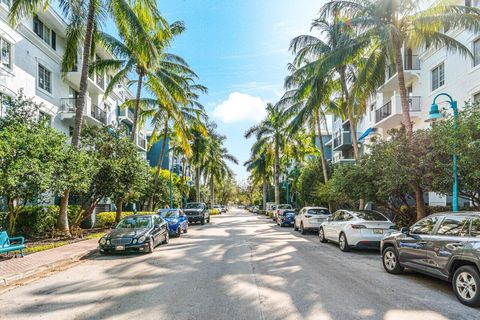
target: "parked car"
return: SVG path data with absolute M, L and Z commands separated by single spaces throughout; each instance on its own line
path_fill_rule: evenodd
M 132 251 L 152 253 L 155 247 L 160 244 L 169 242 L 169 235 L 167 222 L 158 215 L 154 214 L 155 215 L 133 215 L 125 217 L 118 223 L 116 227 L 99 240 L 99 249 L 100 253 L 124 252 L 128 252 Z
M 267 202 L 266 204 L 265 213 L 267 216 L 271 214 L 269 213 L 271 213 L 273 217 L 273 215 L 275 208 L 275 202 Z
M 289 226 L 293 226 L 294 225 L 295 217 L 295 211 L 293 210 L 283 210 L 278 216 L 276 220 L 277 225 L 281 226 L 282 227 Z
M 187 216 L 188 218 L 188 222 L 191 223 L 195 222 L 199 222 L 203 225 L 210 222 L 210 214 L 208 209 L 205 203 L 195 202 L 190 202 L 192 203 L 187 203 L 183 211 Z
M 331 215 L 330 211 L 326 208 L 322 207 L 306 207 L 301 209 L 295 217 L 294 226 L 294 230 L 299 230 L 303 234 L 309 231 L 313 231 L 318 232 L 320 225 L 328 219 Z
M 157 213 L 167 222 L 170 235 L 180 237 L 182 233 L 188 233 L 188 218 L 184 212 L 180 209 L 160 209 Z
M 362 210 L 355 211 L 343 210 L 338 210 L 325 222 L 322 223 L 319 229 L 319 240 L 324 243 L 330 241 L 337 243 L 342 251 L 348 251 L 353 247 L 365 249 L 379 249 L 381 241 L 384 235 L 395 230 L 395 226 L 390 220 L 380 213 L 376 211 Z
M 222 205 L 221 208 L 221 213 L 226 213 L 228 210 L 226 205 Z
M 223 210 L 221 205 L 214 205 L 213 204 L 212 209 L 217 210 L 218 210 L 218 214 L 220 214 L 224 211 Z
M 291 210 L 293 209 L 291 205 L 289 204 L 280 204 L 276 206 L 275 207 L 273 218 L 273 220 L 276 221 L 279 215 L 280 215 L 286 210 Z
M 451 282 L 454 293 L 463 304 L 473 307 L 480 307 L 480 212 L 464 212 L 454 213 L 446 212 L 431 215 L 419 221 L 409 228 L 404 228 L 400 231 L 385 236 L 381 243 L 381 249 L 384 267 L 387 272 L 397 275 L 407 268 Z
M 259 206 L 255 205 L 253 206 L 252 207 L 251 212 L 254 213 L 259 213 Z

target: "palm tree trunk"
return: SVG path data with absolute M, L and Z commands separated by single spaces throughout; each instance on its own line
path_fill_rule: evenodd
M 210 179 L 211 195 L 211 207 L 212 209 L 215 203 L 214 182 L 213 174 Z
M 399 90 L 404 124 L 406 129 L 407 134 L 411 139 L 413 132 L 413 128 L 410 116 L 410 107 L 408 99 L 405 81 L 404 74 L 403 62 L 401 50 L 401 44 L 397 44 L 395 51 L 395 57 L 396 69 L 398 78 L 399 86 Z
M 324 178 L 325 183 L 329 180 L 328 173 L 328 167 L 325 156 L 323 139 L 321 129 L 320 117 L 318 113 L 316 113 L 316 121 L 319 139 L 319 144 L 320 144 L 319 148 L 320 152 L 320 157 Z
M 279 143 L 277 137 L 275 142 L 274 161 L 274 177 L 275 197 L 275 204 L 278 205 L 280 200 L 280 191 L 279 180 L 280 170 L 279 165 L 280 167 L 279 160 Z
M 75 122 L 72 140 L 72 145 L 75 149 L 79 147 L 83 120 L 83 115 L 87 100 L 88 80 L 88 73 L 90 61 L 95 15 L 95 0 L 90 0 L 88 8 L 87 20 L 82 57 L 82 66 L 79 93 L 75 113 Z M 65 236 L 70 237 L 71 235 L 69 228 L 68 217 L 68 205 L 70 190 L 64 190 L 60 204 L 59 216 L 56 223 L 57 227 Z
M 415 186 L 415 191 L 416 207 L 417 217 L 416 215 L 417 221 L 425 217 L 426 215 L 426 211 L 425 204 L 423 196 L 423 190 L 418 183 Z
M 123 200 L 122 198 L 118 198 L 116 202 L 116 211 L 115 222 L 118 223 L 121 219 L 123 208 Z
M 267 180 L 265 175 L 263 175 L 262 187 L 263 205 L 262 207 L 264 211 L 266 210 L 267 194 Z
M 135 104 L 134 116 L 132 128 L 131 137 L 130 137 L 132 142 L 135 143 L 135 140 L 137 128 L 140 109 L 140 101 L 142 86 L 144 73 L 141 70 L 139 73 L 139 77 L 137 87 L 136 99 Z
M 154 187 L 151 194 L 149 201 L 148 207 L 148 211 L 153 211 L 153 208 L 154 196 L 158 186 L 159 181 L 159 177 L 163 160 L 165 154 L 167 135 L 168 137 L 168 125 L 169 117 L 167 117 L 165 121 L 163 137 L 161 152 L 160 152 L 158 161 L 157 162 L 157 166 L 155 174 L 154 183 Z
M 200 202 L 201 201 L 200 196 L 200 175 L 201 177 L 200 170 L 200 166 L 196 166 L 195 180 L 196 196 L 196 202 Z
M 352 144 L 354 153 L 354 157 L 357 162 L 360 157 L 360 152 L 357 141 L 356 122 L 352 114 L 352 111 L 350 107 L 350 97 L 345 74 L 345 70 L 343 68 L 340 72 L 341 81 L 341 85 L 343 94 L 347 117 L 349 121 L 352 140 Z

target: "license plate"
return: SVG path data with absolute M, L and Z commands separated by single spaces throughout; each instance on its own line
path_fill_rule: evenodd
M 123 246 L 115 246 L 115 250 L 118 251 L 124 251 L 125 249 L 125 247 Z
M 376 234 L 383 234 L 383 229 L 373 229 L 373 233 Z

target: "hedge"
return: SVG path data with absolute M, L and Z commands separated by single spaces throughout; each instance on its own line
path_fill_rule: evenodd
M 116 212 L 103 212 L 96 214 L 96 218 L 95 227 L 100 228 L 110 228 L 114 227 L 116 223 L 115 222 Z M 125 212 L 122 212 L 121 218 L 123 218 L 130 215 L 134 215 L 136 213 L 128 211 L 123 211 Z M 150 214 L 154 214 L 154 212 L 136 212 L 137 215 Z

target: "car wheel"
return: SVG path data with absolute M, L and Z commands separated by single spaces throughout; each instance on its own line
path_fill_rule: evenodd
M 205 220 L 203 217 L 201 220 L 201 225 L 204 225 L 205 224 Z
M 324 231 L 323 228 L 320 228 L 319 231 L 319 239 L 321 243 L 325 243 L 328 242 L 326 238 L 325 237 Z
M 304 235 L 305 233 L 306 235 L 306 230 L 304 228 L 303 222 L 301 222 L 300 227 L 300 233 Z
M 383 251 L 382 255 L 383 257 L 383 265 L 385 269 L 388 273 L 395 274 L 399 274 L 403 272 L 404 268 L 400 265 L 398 256 L 397 252 L 394 247 L 388 247 Z
M 452 284 L 453 289 L 456 295 L 460 302 L 468 306 L 472 307 L 476 307 L 480 306 L 480 278 L 478 270 L 473 266 L 469 265 L 465 265 L 457 269 L 454 274 Z
M 207 220 L 207 223 L 210 223 L 210 216 Z
M 339 237 L 339 246 L 342 252 L 348 252 L 350 249 L 348 243 L 348 241 L 345 234 L 343 233 L 341 233 Z
M 295 221 L 294 224 L 294 230 L 297 231 L 298 231 L 298 228 Z
M 184 231 L 184 233 L 187 233 L 188 231 L 188 224 L 186 224 Z
M 154 249 L 154 243 L 153 238 L 151 238 L 148 243 L 147 253 L 153 253 Z
M 165 234 L 165 238 L 163 243 L 166 244 L 170 243 L 169 242 L 169 239 L 170 235 L 169 237 L 169 232 L 166 232 Z
M 178 237 L 180 237 L 182 232 L 181 226 L 180 225 L 177 229 L 175 236 Z

